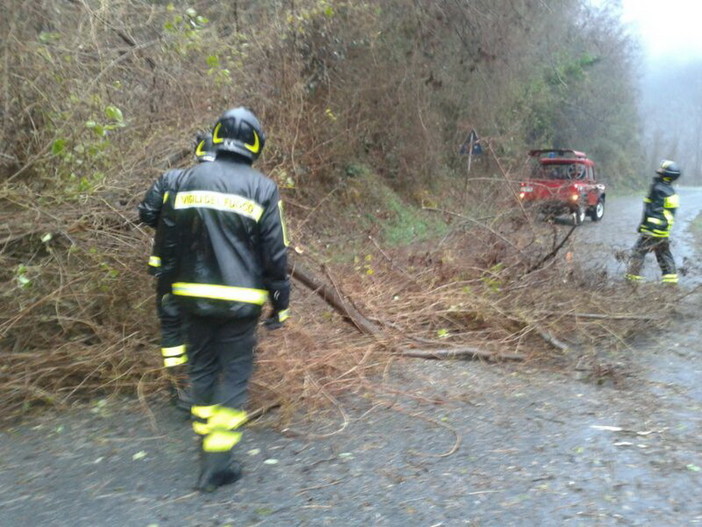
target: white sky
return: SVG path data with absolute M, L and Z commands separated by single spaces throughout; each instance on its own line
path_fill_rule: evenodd
M 702 57 L 702 0 L 622 0 L 623 10 L 623 20 L 628 23 L 632 23 L 639 35 L 649 58 L 654 59 L 671 56 L 679 58 Z

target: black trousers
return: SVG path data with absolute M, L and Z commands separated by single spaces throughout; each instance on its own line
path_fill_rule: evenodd
M 258 317 L 240 319 L 227 319 L 199 316 L 187 314 L 187 334 L 189 365 L 189 374 L 192 387 L 193 406 L 219 405 L 240 410 L 246 402 L 248 383 L 252 373 Z
M 633 247 L 628 269 L 628 274 L 639 276 L 643 265 L 646 254 L 653 251 L 663 275 L 671 275 L 676 273 L 676 267 L 674 259 L 670 249 L 670 243 L 668 238 L 659 238 L 642 234 Z
M 170 284 L 163 284 L 157 278 L 156 291 L 156 305 L 161 331 L 161 348 L 170 348 L 183 345 L 185 342 L 185 336 L 183 326 L 184 318 L 177 302 L 171 292 L 171 288 Z

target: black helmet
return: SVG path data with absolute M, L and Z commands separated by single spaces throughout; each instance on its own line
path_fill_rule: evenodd
M 212 135 L 214 146 L 217 152 L 231 152 L 242 156 L 253 162 L 258 158 L 265 144 L 265 137 L 259 121 L 251 111 L 243 107 L 238 107 L 227 111 L 222 114 L 214 126 Z
M 679 166 L 674 161 L 668 160 L 663 160 L 660 165 L 656 172 L 659 175 L 664 179 L 671 181 L 678 179 L 681 175 L 681 170 Z
M 197 162 L 213 161 L 215 158 L 215 150 L 211 134 L 206 132 L 199 132 L 196 136 L 195 152 L 194 151 Z

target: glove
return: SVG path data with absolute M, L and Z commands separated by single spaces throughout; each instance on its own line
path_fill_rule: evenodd
M 290 291 L 290 285 L 289 280 L 285 280 L 273 282 L 269 287 L 269 290 L 271 294 L 271 300 L 274 312 L 281 312 L 287 309 L 289 305 Z
M 264 322 L 264 327 L 269 330 L 273 330 L 281 328 L 284 322 L 289 316 L 289 308 L 290 287 L 289 278 L 284 280 L 275 281 L 269 284 L 269 290 L 271 294 L 271 301 L 273 306 L 273 310 L 271 314 Z
M 273 311 L 271 315 L 263 322 L 264 327 L 268 330 L 274 330 L 283 327 L 284 322 L 289 316 L 289 309 L 278 311 Z

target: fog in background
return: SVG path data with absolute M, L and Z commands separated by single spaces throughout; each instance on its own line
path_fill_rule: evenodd
M 676 61 L 669 59 L 659 59 L 651 63 L 642 80 L 642 98 L 641 105 L 644 127 L 644 146 L 648 153 L 649 165 L 657 162 L 659 157 L 677 160 L 683 166 L 685 179 L 680 183 L 702 185 L 702 59 L 696 58 L 688 61 Z
M 702 185 L 702 2 L 695 0 L 621 0 L 622 17 L 641 44 L 642 57 L 641 74 L 641 99 L 640 106 L 643 128 L 643 144 L 646 154 L 646 168 L 654 169 L 661 158 L 675 159 L 684 169 L 684 178 L 680 183 Z

